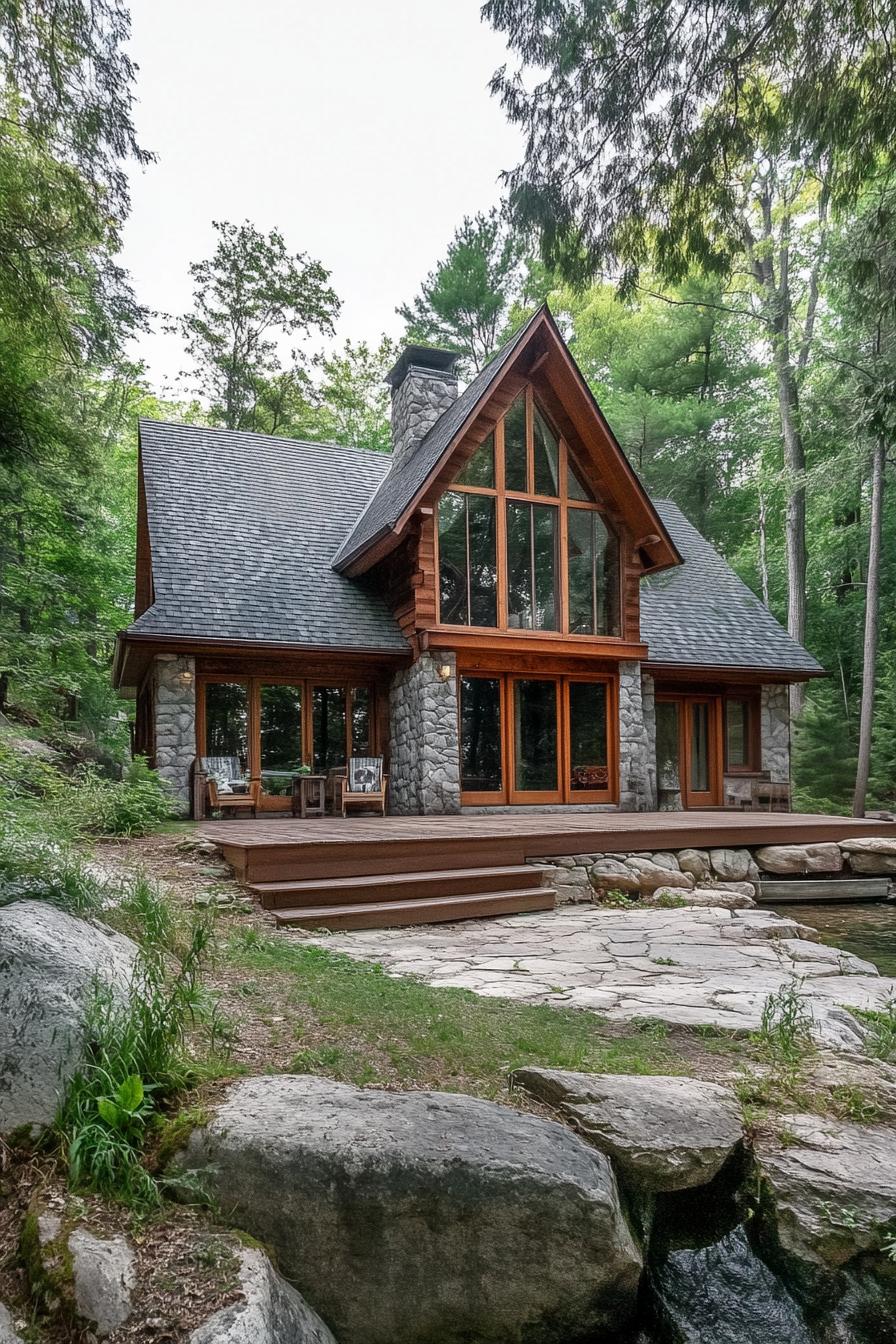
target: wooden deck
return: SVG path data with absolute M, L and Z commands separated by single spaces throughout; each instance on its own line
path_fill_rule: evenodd
M 528 861 L 557 855 L 829 841 L 860 835 L 896 833 L 896 824 L 827 815 L 691 811 L 643 813 L 541 813 L 416 817 L 229 820 L 203 823 L 201 833 L 219 846 L 239 877 L 283 923 L 336 928 L 433 921 L 550 907 L 555 897 L 542 872 Z

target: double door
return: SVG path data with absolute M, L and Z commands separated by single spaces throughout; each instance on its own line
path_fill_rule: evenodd
M 721 751 L 722 710 L 721 697 L 713 695 L 657 694 L 656 706 L 657 783 L 660 807 L 704 808 L 721 806 L 723 785 Z
M 609 678 L 515 676 L 511 674 L 474 674 L 459 677 L 462 799 L 466 804 L 492 804 L 539 805 L 570 802 L 609 802 L 615 799 L 615 683 Z

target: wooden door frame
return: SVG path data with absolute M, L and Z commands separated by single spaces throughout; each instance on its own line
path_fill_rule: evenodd
M 721 808 L 723 804 L 724 748 L 723 695 L 713 692 L 656 692 L 656 701 L 665 703 L 674 702 L 679 706 L 679 789 L 683 809 L 688 810 Z M 692 758 L 692 711 L 695 703 L 708 704 L 707 725 L 708 729 L 707 758 L 710 788 L 705 794 L 693 791 L 690 786 Z
M 510 763 L 512 771 L 508 779 L 508 793 L 510 806 L 528 805 L 532 806 L 547 805 L 562 805 L 564 793 L 562 767 L 563 747 L 562 696 L 562 682 L 560 677 L 544 674 L 508 673 L 507 678 L 507 700 L 509 709 L 507 735 L 510 746 Z M 553 683 L 555 696 L 556 790 L 521 791 L 515 787 L 516 704 L 514 687 L 517 682 L 540 682 Z

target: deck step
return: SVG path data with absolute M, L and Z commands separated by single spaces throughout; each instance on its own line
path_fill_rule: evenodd
M 504 915 L 554 909 L 555 893 L 549 886 L 523 889 L 481 892 L 474 894 L 439 896 L 400 900 L 273 909 L 273 914 L 278 924 L 330 930 L 366 929 L 421 924 Z
M 468 895 L 487 890 L 491 892 L 512 889 L 539 888 L 549 867 L 525 864 L 486 867 L 430 870 L 306 880 L 284 880 L 249 883 L 248 888 L 268 909 L 346 904 L 351 901 L 366 903 L 381 901 L 394 902 L 433 896 Z

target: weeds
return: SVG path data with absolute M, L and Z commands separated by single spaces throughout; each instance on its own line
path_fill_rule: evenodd
M 640 901 L 622 890 L 614 889 L 604 891 L 600 898 L 600 904 L 613 907 L 627 909 L 640 905 Z
M 864 1027 L 866 1032 L 864 1045 L 867 1054 L 883 1061 L 892 1061 L 896 1056 L 896 1000 L 890 999 L 882 1010 L 850 1008 L 849 1010 Z
M 45 901 L 70 914 L 83 917 L 96 914 L 102 909 L 107 895 L 105 885 L 89 871 L 83 859 L 66 846 L 35 835 L 20 827 L 12 827 L 6 831 L 0 851 L 0 907 L 25 899 Z
M 802 993 L 802 981 L 784 985 L 766 998 L 762 1011 L 758 1040 L 765 1054 L 775 1062 L 792 1068 L 802 1062 L 814 1049 L 811 1031 L 813 1020 Z
M 83 766 L 70 780 L 62 777 L 49 794 L 50 805 L 62 827 L 79 835 L 140 836 L 156 829 L 171 816 L 171 794 L 165 782 L 138 757 L 130 765 L 121 781 L 105 777 L 92 765 Z

